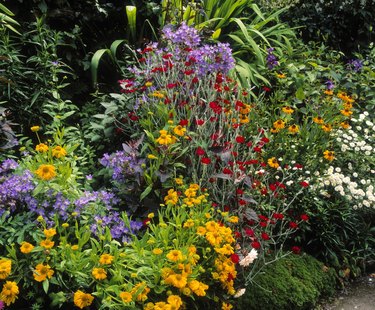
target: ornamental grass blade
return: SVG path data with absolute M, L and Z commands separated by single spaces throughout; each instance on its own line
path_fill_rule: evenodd
M 94 88 L 97 88 L 97 81 L 98 69 L 100 61 L 104 54 L 108 54 L 113 62 L 113 59 L 114 61 L 112 53 L 110 49 L 101 49 L 97 51 L 96 51 L 92 58 L 91 63 L 91 70 L 93 85 Z
M 128 21 L 128 26 L 130 33 L 130 35 L 133 41 L 136 39 L 136 20 L 137 8 L 134 6 L 126 6 L 126 13 Z

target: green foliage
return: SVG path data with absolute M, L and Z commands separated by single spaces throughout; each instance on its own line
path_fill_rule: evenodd
M 373 21 L 375 17 L 373 8 L 375 4 L 374 0 L 343 0 L 324 1 L 306 0 L 299 3 L 291 7 L 285 15 L 283 19 L 294 26 L 304 26 L 301 28 L 302 36 L 305 41 L 315 40 L 316 41 L 326 41 L 328 45 L 335 49 L 343 51 L 348 54 L 366 48 L 374 39 Z
M 14 15 L 7 7 L 0 3 L 0 25 L 1 29 L 7 28 L 13 32 L 20 35 L 20 33 L 13 27 L 16 26 L 20 26 L 18 22 L 14 19 L 12 18 Z
M 305 254 L 300 256 L 289 256 L 279 260 L 263 269 L 263 271 L 256 276 L 252 285 L 248 286 L 244 295 L 239 299 L 240 309 L 257 309 L 261 308 L 267 310 L 278 309 L 276 310 L 293 309 L 311 309 L 317 302 L 319 297 L 326 296 L 331 296 L 335 292 L 336 274 L 334 270 L 327 267 L 311 256 Z

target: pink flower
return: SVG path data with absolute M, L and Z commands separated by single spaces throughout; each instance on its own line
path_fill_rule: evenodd
M 258 252 L 257 252 L 254 247 L 239 263 L 240 266 L 246 267 L 250 265 L 256 259 L 258 255 Z

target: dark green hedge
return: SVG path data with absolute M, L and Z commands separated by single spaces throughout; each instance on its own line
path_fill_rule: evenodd
M 246 292 L 240 299 L 236 309 L 249 309 L 276 310 L 291 309 L 295 310 L 304 309 L 311 309 L 317 302 L 320 297 L 334 295 L 336 284 L 336 273 L 333 268 L 329 268 L 316 259 L 309 255 L 305 254 L 303 255 L 291 255 L 265 267 L 254 279 L 254 284 L 247 287 Z

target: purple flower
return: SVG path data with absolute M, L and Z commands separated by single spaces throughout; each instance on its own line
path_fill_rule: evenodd
M 174 44 L 179 44 L 184 45 L 191 48 L 196 47 L 199 45 L 201 40 L 199 35 L 197 29 L 190 27 L 184 22 L 176 29 L 171 25 L 168 25 L 163 28 L 162 32 L 165 39 L 169 40 Z
M 347 66 L 349 69 L 355 72 L 357 72 L 361 71 L 361 70 L 363 66 L 363 61 L 359 59 L 352 59 L 348 62 Z
M 333 89 L 335 85 L 334 84 L 331 80 L 327 80 L 325 83 L 328 90 L 329 90 Z
M 0 310 L 4 309 L 5 305 L 5 304 L 1 299 L 0 301 Z
M 266 57 L 267 65 L 270 70 L 279 65 L 279 63 L 276 56 L 273 54 L 274 48 L 271 47 L 267 49 L 267 53 L 268 53 Z

